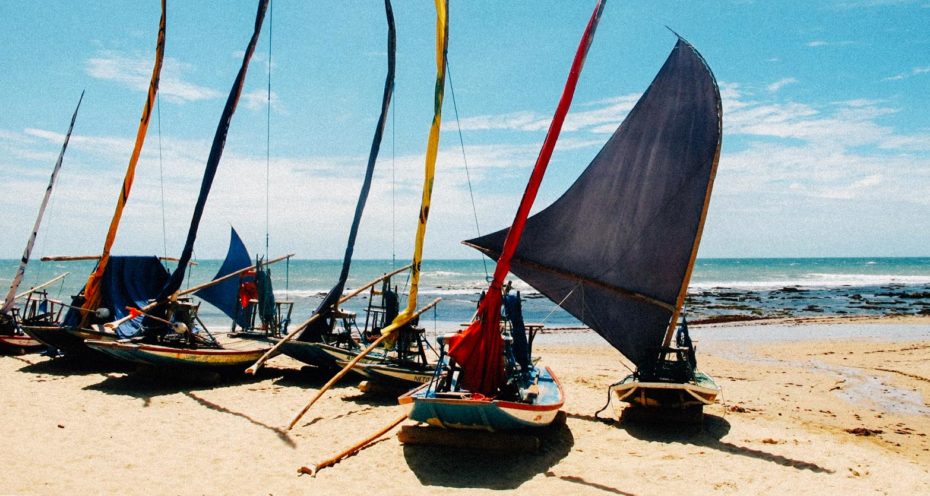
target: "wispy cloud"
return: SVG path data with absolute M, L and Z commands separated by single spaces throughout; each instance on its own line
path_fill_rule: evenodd
M 116 82 L 137 91 L 146 92 L 148 88 L 154 63 L 153 55 L 132 55 L 110 50 L 103 50 L 86 62 L 86 73 L 94 78 Z M 183 79 L 183 73 L 191 71 L 191 66 L 171 57 L 165 57 L 159 84 L 159 94 L 167 100 L 178 103 L 219 98 L 223 94 L 213 89 L 188 82 Z
M 770 93 L 775 93 L 781 90 L 785 86 L 798 83 L 798 79 L 791 77 L 787 77 L 789 78 L 784 78 L 777 81 L 768 85 L 766 88 Z
M 843 41 L 835 41 L 817 40 L 813 40 L 806 43 L 806 46 L 813 48 L 829 47 L 836 46 L 846 46 L 853 45 L 855 42 L 847 40 Z
M 915 67 L 909 72 L 900 73 L 896 75 L 888 77 L 881 79 L 884 81 L 894 81 L 907 79 L 914 76 L 922 75 L 926 74 L 930 74 L 930 66 L 922 66 L 920 67 Z

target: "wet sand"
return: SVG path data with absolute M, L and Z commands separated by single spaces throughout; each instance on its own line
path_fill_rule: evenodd
M 390 422 L 401 412 L 393 399 L 362 395 L 355 387 L 357 379 L 345 379 L 288 433 L 282 428 L 327 378 L 279 356 L 257 377 L 170 378 L 145 372 L 83 366 L 33 355 L 0 357 L 0 418 L 6 426 L 0 494 L 362 494 L 484 493 L 490 490 L 543 494 L 839 494 L 930 494 L 930 319 L 911 317 L 903 319 L 822 319 L 812 322 L 780 321 L 768 326 L 757 323 L 693 328 L 700 368 L 714 377 L 724 390 L 719 402 L 707 408 L 703 427 L 637 425 L 615 422 L 622 404 L 613 402 L 598 420 L 593 414 L 605 404 L 607 386 L 628 373 L 616 352 L 596 336 L 583 332 L 542 334 L 535 349 L 560 377 L 567 396 L 567 424 L 546 434 L 541 453 L 497 455 L 400 444 L 393 434 L 313 478 L 297 475 L 297 468 L 325 459 Z

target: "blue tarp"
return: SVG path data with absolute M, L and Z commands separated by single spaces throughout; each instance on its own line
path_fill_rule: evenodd
M 102 298 L 100 307 L 109 309 L 110 316 L 99 321 L 92 319 L 92 323 L 102 323 L 120 319 L 128 315 L 127 306 L 141 308 L 157 295 L 169 278 L 168 272 L 156 256 L 111 256 L 104 272 L 101 287 Z M 140 332 L 141 318 L 134 321 L 128 321 L 118 327 L 116 331 L 121 338 L 135 337 Z M 65 316 L 64 323 L 65 327 L 75 327 L 80 325 L 81 315 L 79 310 L 71 308 Z

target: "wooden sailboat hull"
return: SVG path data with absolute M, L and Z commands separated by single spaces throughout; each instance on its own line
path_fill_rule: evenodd
M 201 349 L 191 349 L 118 341 L 88 341 L 87 345 L 91 348 L 118 359 L 144 365 L 206 369 L 245 368 L 259 358 L 268 350 L 270 346 L 259 347 L 243 350 L 205 348 Z
M 304 341 L 291 340 L 281 346 L 281 353 L 303 363 L 325 369 L 338 370 L 340 367 L 335 357 L 325 351 L 320 347 L 323 343 L 303 342 Z
M 32 338 L 46 345 L 57 349 L 64 354 L 72 356 L 82 356 L 95 355 L 96 353 L 85 344 L 85 340 L 91 339 L 101 341 L 115 341 L 119 337 L 114 333 L 102 332 L 89 329 L 68 328 L 56 325 L 36 326 L 22 325 L 23 331 Z
M 564 402 L 564 396 L 561 385 L 550 369 L 539 369 L 539 394 L 532 403 L 524 403 L 494 400 L 464 393 L 433 393 L 427 384 L 405 394 L 398 399 L 399 403 L 408 407 L 408 417 L 413 420 L 444 428 L 496 431 L 545 427 L 553 422 Z
M 666 382 L 640 382 L 632 375 L 628 376 L 618 385 L 614 387 L 615 394 L 620 401 L 624 401 L 635 407 L 655 409 L 676 410 L 682 410 L 692 408 L 701 408 L 706 405 L 713 404 L 720 391 L 719 387 L 708 375 L 695 371 L 695 382 L 682 383 Z
M 44 344 L 24 334 L 14 334 L 8 335 L 0 334 L 0 352 L 5 353 L 35 352 L 45 348 Z
M 418 385 L 427 383 L 431 380 L 437 364 L 427 364 L 423 366 L 406 365 L 393 363 L 380 352 L 371 352 L 352 368 L 352 371 L 372 381 L 394 386 L 414 387 Z M 324 344 L 318 344 L 318 348 L 332 357 L 340 368 L 344 367 L 359 354 L 359 350 L 352 350 Z

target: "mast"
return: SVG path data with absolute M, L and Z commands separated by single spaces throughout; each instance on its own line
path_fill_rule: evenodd
M 434 0 L 437 13 L 436 66 L 437 70 L 434 97 L 434 114 L 429 134 L 425 162 L 425 169 L 422 196 L 415 241 L 410 280 L 410 289 L 406 308 L 399 313 L 392 323 L 381 331 L 383 335 L 390 335 L 398 328 L 406 324 L 416 316 L 417 297 L 422 258 L 422 253 L 431 199 L 439 141 L 446 70 L 446 59 L 448 44 L 448 0 Z
M 18 268 L 5 299 L 0 314 L 5 314 L 9 313 L 13 306 L 15 300 L 16 292 L 24 276 L 25 270 L 35 243 L 36 237 L 47 206 L 49 202 L 54 185 L 63 162 L 63 158 L 68 145 L 79 109 L 84 95 L 84 91 L 82 91 L 79 101 L 73 113 L 67 133 L 59 155 L 51 174 L 50 180 L 41 203 L 37 217 L 31 234 L 29 238 Z
M 231 90 L 218 124 L 207 161 L 199 195 L 192 216 L 186 241 L 178 265 L 156 300 L 162 301 L 177 291 L 183 283 L 185 272 L 193 253 L 193 246 L 196 239 L 198 229 L 223 151 L 231 120 L 235 112 L 242 90 L 250 61 L 255 49 L 260 33 L 269 0 L 260 0 L 258 5 L 253 32 L 244 55 L 242 63 Z
M 511 261 L 518 246 L 531 208 L 534 202 L 572 100 L 576 86 L 606 0 L 599 0 L 596 5 L 587 25 L 575 55 L 563 92 L 511 227 L 506 236 L 489 289 L 480 303 L 476 320 L 450 345 L 449 354 L 459 363 L 463 365 L 463 386 L 469 390 L 491 395 L 499 386 L 502 378 L 501 356 L 500 310 L 503 282 L 510 269 Z
M 345 286 L 348 277 L 357 236 L 362 216 L 369 194 L 375 166 L 379 153 L 388 114 L 393 94 L 395 74 L 396 32 L 393 11 L 390 0 L 385 0 L 385 10 L 388 27 L 388 68 L 385 81 L 380 115 L 377 123 L 371 147 L 365 176 L 356 207 L 352 224 L 350 230 L 342 267 L 338 281 L 320 304 L 314 313 L 331 312 L 335 311 Z
M 92 310 L 98 306 L 101 300 L 100 287 L 102 278 L 108 263 L 110 255 L 110 251 L 118 229 L 124 207 L 129 197 L 134 179 L 136 166 L 144 143 L 154 102 L 157 94 L 164 53 L 166 26 L 166 0 L 161 0 L 161 14 L 157 41 L 155 62 L 143 111 L 138 128 L 135 143 L 124 178 L 122 187 L 108 231 L 100 259 L 95 269 L 90 275 L 85 285 L 82 317 L 83 325 Z

